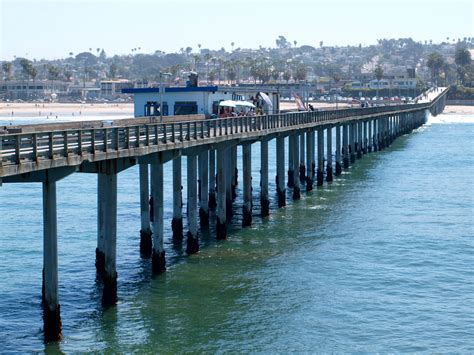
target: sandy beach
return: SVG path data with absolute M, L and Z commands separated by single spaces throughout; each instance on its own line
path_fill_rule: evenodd
M 461 106 L 453 105 L 449 106 L 450 105 L 446 106 L 443 112 L 443 113 L 448 114 L 457 114 L 470 115 L 474 115 L 474 106 Z
M 133 103 L 120 103 L 116 104 L 106 103 L 84 103 L 86 104 L 71 103 L 0 103 L 0 117 L 48 117 L 53 118 L 57 116 L 62 117 L 77 117 L 104 116 L 128 116 L 133 117 Z M 456 106 L 446 106 L 444 113 L 449 114 L 474 114 L 474 106 Z M 311 104 L 318 109 L 335 109 L 335 103 L 328 103 L 312 102 Z M 281 110 L 297 110 L 296 102 L 281 102 L 280 106 Z M 339 103 L 339 108 L 351 107 L 347 103 Z
M 133 117 L 133 103 L 120 103 L 116 104 L 108 103 L 83 103 L 85 104 L 75 103 L 0 103 L 0 117 L 52 117 L 59 116 L 63 117 L 68 116 L 74 117 L 83 116 L 105 116 L 116 115 Z

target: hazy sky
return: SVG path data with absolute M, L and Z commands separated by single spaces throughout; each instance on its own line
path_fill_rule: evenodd
M 199 42 L 205 48 L 231 50 L 230 42 L 235 42 L 235 48 L 275 47 L 275 39 L 282 34 L 290 41 L 318 47 L 321 40 L 327 45 L 374 44 L 378 38 L 392 38 L 411 37 L 416 40 L 431 40 L 441 42 L 447 37 L 454 38 L 473 37 L 473 0 L 377 0 L 331 0 L 237 0 L 74 0 L 0 0 L 0 60 L 12 60 L 14 55 L 31 59 L 67 57 L 69 52 L 78 53 L 93 48 L 94 54 L 97 47 L 104 48 L 108 55 L 130 53 L 132 48 L 141 47 L 141 53 L 151 53 L 158 49 L 168 52 L 175 52 L 184 47 L 190 46 L 197 52 Z

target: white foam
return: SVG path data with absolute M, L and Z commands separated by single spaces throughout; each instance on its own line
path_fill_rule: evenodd
M 441 114 L 437 116 L 432 116 L 431 113 L 428 117 L 427 124 L 457 124 L 474 123 L 474 114 L 464 114 L 450 113 L 448 114 Z

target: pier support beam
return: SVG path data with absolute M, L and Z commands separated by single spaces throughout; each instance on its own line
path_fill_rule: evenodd
M 293 163 L 294 165 L 293 170 L 295 173 L 293 176 L 294 180 L 293 181 L 293 200 L 295 200 L 300 199 L 301 195 L 300 190 L 300 183 L 299 174 L 297 174 L 300 165 L 299 164 L 299 142 L 300 144 L 299 134 L 294 134 L 293 137 Z
M 199 211 L 200 223 L 201 227 L 205 228 L 209 226 L 209 165 L 208 167 L 209 154 L 207 150 L 200 153 L 198 157 L 199 170 L 200 198 L 200 206 Z
M 327 182 L 331 182 L 333 181 L 333 177 L 332 156 L 332 127 L 328 127 L 326 133 L 326 138 L 327 148 L 326 155 L 327 159 L 326 168 L 326 180 Z
M 172 232 L 173 240 L 178 242 L 182 241 L 183 237 L 183 230 L 182 207 L 182 168 L 181 155 L 173 160 L 172 164 L 173 168 L 173 209 L 172 228 Z
M 209 152 L 209 208 L 214 210 L 217 206 L 216 197 L 216 152 L 214 149 L 210 149 Z
M 227 149 L 223 148 L 217 148 L 217 200 L 216 233 L 216 239 L 221 240 L 227 238 L 227 233 L 226 218 L 227 216 L 226 209 L 226 155 Z
M 362 141 L 363 143 L 362 134 L 362 123 L 363 122 L 359 121 L 357 123 L 356 121 L 357 137 L 357 159 L 363 158 L 362 157 Z
M 238 177 L 237 156 L 237 146 L 234 146 L 230 148 L 231 154 L 231 165 L 230 169 L 231 179 L 231 192 L 232 202 L 237 197 L 236 188 L 238 184 Z
M 299 135 L 299 175 L 300 183 L 303 184 L 306 180 L 306 174 L 305 157 L 305 153 L 304 155 L 305 149 L 305 134 L 306 133 L 302 132 Z
M 342 136 L 343 134 L 343 168 L 345 169 L 349 168 L 349 136 L 348 138 L 349 132 L 349 125 L 347 124 L 343 124 L 342 131 L 343 131 Z
M 157 152 L 151 159 L 151 187 L 152 193 L 153 215 L 152 230 L 153 234 L 152 269 L 152 273 L 156 275 L 166 271 L 166 265 L 164 245 L 163 218 L 163 164 Z
M 268 140 L 264 137 L 261 142 L 261 167 L 260 171 L 261 177 L 261 191 L 260 195 L 261 207 L 261 214 L 263 218 L 269 215 L 269 209 L 270 201 L 269 203 L 268 184 Z
M 323 171 L 324 169 L 324 129 L 318 129 L 317 134 L 317 158 L 318 162 L 317 173 L 317 186 L 321 186 L 323 185 L 324 175 Z
M 276 155 L 277 175 L 276 179 L 277 185 L 278 207 L 282 207 L 286 205 L 286 200 L 285 177 L 285 144 L 284 137 L 276 137 Z
M 290 188 L 294 187 L 294 165 L 295 167 L 294 160 L 294 150 L 295 144 L 294 139 L 295 141 L 295 136 L 291 133 L 288 137 L 288 178 L 287 187 L 291 187 Z
M 110 173 L 98 173 L 98 246 L 96 250 L 96 265 L 97 271 L 102 278 L 104 287 L 103 290 L 102 302 L 104 306 L 114 305 L 117 301 L 117 283 L 116 260 L 117 226 L 117 173 L 112 167 Z
M 372 138 L 371 136 L 373 147 L 373 151 L 376 152 L 379 150 L 379 139 L 378 141 L 379 129 L 380 127 L 378 119 L 374 119 L 373 121 L 373 125 L 374 131 Z
M 312 131 L 307 131 L 306 134 L 306 165 L 307 169 L 306 178 L 306 191 L 311 191 L 313 188 L 313 164 L 314 166 L 313 142 L 312 140 L 314 136 Z M 304 134 L 303 132 L 302 135 Z
M 152 252 L 152 236 L 150 224 L 149 185 L 149 171 L 147 163 L 140 163 L 139 166 L 140 192 L 140 211 L 141 219 L 140 242 L 140 254 L 144 257 L 150 257 Z
M 356 130 L 355 123 L 350 123 L 349 126 L 349 143 L 350 163 L 353 164 L 354 164 L 356 159 L 355 148 L 355 142 Z
M 336 161 L 335 166 L 335 175 L 337 176 L 341 174 L 342 173 L 341 156 L 341 126 L 342 125 L 338 124 L 335 126 L 336 146 L 336 152 L 335 157 Z
M 252 225 L 252 187 L 251 182 L 252 178 L 251 173 L 251 144 L 242 144 L 242 153 L 243 175 L 243 211 L 242 226 L 244 227 Z
M 52 181 L 48 178 L 43 183 L 43 296 L 43 310 L 44 334 L 45 342 L 56 341 L 61 339 L 62 325 L 60 314 L 60 307 L 58 293 L 58 259 L 57 236 L 57 215 L 56 192 L 56 182 Z
M 363 124 L 363 141 L 362 139 L 363 147 L 363 154 L 367 154 L 368 152 L 368 138 L 367 140 L 368 134 L 368 123 L 369 122 L 365 121 L 361 124 Z
M 188 222 L 187 245 L 186 252 L 189 254 L 193 254 L 199 251 L 198 229 L 197 214 L 197 198 L 198 200 L 197 191 L 197 156 L 194 154 L 187 156 L 187 210 Z
M 225 174 L 225 179 L 226 201 L 226 213 L 227 221 L 230 221 L 233 215 L 233 206 L 234 192 L 233 188 L 235 167 L 233 165 L 233 146 L 228 147 L 226 152 L 227 156 L 225 163 L 226 163 Z
M 366 123 L 368 123 L 368 131 L 367 148 L 369 153 L 372 152 L 373 142 L 372 134 L 372 130 L 373 120 L 370 120 Z

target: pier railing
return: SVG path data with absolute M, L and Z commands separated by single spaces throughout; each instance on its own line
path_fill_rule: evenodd
M 174 144 L 193 141 L 198 145 L 200 140 L 205 145 L 212 138 L 227 136 L 231 139 L 238 138 L 248 132 L 260 132 L 264 134 L 270 129 L 279 129 L 283 130 L 305 125 L 314 126 L 330 121 L 345 121 L 349 119 L 365 119 L 363 117 L 421 110 L 430 108 L 437 100 L 428 103 L 362 108 L 355 108 L 325 111 L 300 112 L 259 116 L 243 116 L 171 123 L 152 123 L 123 126 L 110 126 L 98 128 L 57 130 L 41 132 L 9 134 L 0 135 L 0 177 L 15 175 L 48 167 L 40 163 L 60 159 L 64 161 L 57 166 L 78 165 L 85 159 L 95 161 L 124 157 L 137 156 L 150 153 L 150 151 L 140 151 L 140 148 L 172 144 L 163 148 L 173 149 Z M 105 153 L 96 158 L 96 153 Z

